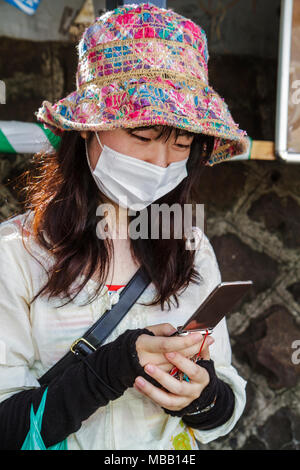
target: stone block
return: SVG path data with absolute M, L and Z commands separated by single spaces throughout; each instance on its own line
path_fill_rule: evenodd
M 235 337 L 234 354 L 242 360 L 248 362 L 253 370 L 265 377 L 269 386 L 273 389 L 289 388 L 297 385 L 300 377 L 300 364 L 293 364 L 292 355 L 295 351 L 292 347 L 293 342 L 300 339 L 300 329 L 286 307 L 282 305 L 272 305 L 272 306 L 251 322 L 248 328 L 241 334 Z
M 254 250 L 234 234 L 228 233 L 220 236 L 215 236 L 211 238 L 211 243 L 214 249 L 219 265 L 223 281 L 253 280 L 254 284 L 249 293 L 244 297 L 244 301 L 252 298 L 259 293 L 269 288 L 275 280 L 278 274 L 278 262 L 266 254 Z
M 273 191 L 259 197 L 252 205 L 248 211 L 248 215 L 252 220 L 259 221 L 263 221 L 268 231 L 275 232 L 281 238 L 284 245 L 288 248 L 300 248 L 300 206 L 295 198 L 291 197 L 292 196 L 282 197 Z

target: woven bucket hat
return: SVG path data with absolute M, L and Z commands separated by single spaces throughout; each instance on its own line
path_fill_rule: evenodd
M 213 152 L 206 165 L 210 166 L 246 152 L 248 148 L 247 134 L 235 123 L 223 98 L 209 85 L 208 74 L 208 52 L 206 35 L 203 29 L 192 21 L 170 9 L 161 8 L 149 3 L 127 4 L 105 13 L 96 19 L 83 33 L 77 46 L 78 64 L 76 75 L 76 90 L 52 105 L 49 101 L 44 101 L 34 116 L 59 137 L 67 130 L 89 131 L 112 130 L 118 128 L 130 128 L 154 125 L 168 125 L 193 132 L 215 136 Z

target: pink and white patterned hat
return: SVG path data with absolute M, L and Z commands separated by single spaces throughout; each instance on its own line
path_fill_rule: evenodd
M 192 132 L 215 136 L 214 150 L 206 165 L 210 166 L 246 152 L 248 147 L 247 133 L 235 123 L 223 98 L 210 87 L 208 79 L 208 52 L 206 35 L 203 29 L 192 21 L 180 15 L 171 9 L 160 8 L 150 3 L 142 4 L 126 4 L 100 16 L 85 30 L 77 46 L 79 59 L 76 75 L 76 90 L 54 104 L 44 101 L 34 116 L 57 135 L 69 130 L 88 131 L 112 130 L 118 128 L 130 128 L 154 125 L 167 125 L 188 130 Z

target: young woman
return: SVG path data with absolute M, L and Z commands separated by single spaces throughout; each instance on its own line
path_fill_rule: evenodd
M 206 37 L 201 28 L 173 11 L 162 9 L 149 3 L 140 5 L 125 5 L 101 16 L 85 31 L 79 44 L 79 60 L 76 91 L 53 106 L 45 101 L 36 116 L 62 138 L 58 151 L 40 158 L 41 170 L 29 183 L 26 211 L 0 224 L 0 346 L 0 449 L 20 449 L 30 429 L 32 404 L 35 413 L 47 389 L 41 436 L 47 448 L 65 440 L 68 449 L 198 449 L 197 440 L 206 443 L 229 432 L 242 414 L 245 404 L 245 382 L 231 364 L 231 351 L 225 318 L 220 322 L 203 344 L 203 336 L 198 333 L 180 337 L 169 337 L 193 312 L 221 280 L 218 264 L 210 241 L 199 227 L 193 226 L 194 248 L 189 250 L 185 237 L 174 238 L 174 219 L 170 221 L 171 237 L 134 237 L 132 228 L 143 213 L 143 229 L 160 228 L 163 221 L 157 219 L 151 210 L 156 204 L 177 205 L 182 209 L 193 201 L 193 189 L 203 181 L 200 177 L 204 165 L 220 162 L 244 151 L 246 132 L 238 129 L 222 99 L 208 86 Z M 119 300 L 120 293 L 140 267 L 144 267 L 152 281 L 102 346 L 81 362 L 75 363 L 45 386 L 37 380 L 67 352 L 74 340 L 81 337 L 89 327 Z M 185 380 L 179 380 L 169 373 L 175 366 L 182 372 Z M 191 360 L 203 347 L 197 361 Z

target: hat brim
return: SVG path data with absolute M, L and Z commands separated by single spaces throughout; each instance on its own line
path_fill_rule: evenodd
M 210 87 L 199 82 L 199 87 L 157 76 L 114 81 L 107 85 L 99 85 L 94 81 L 71 93 L 53 105 L 47 101 L 43 101 L 42 105 L 35 114 L 38 120 L 51 130 L 54 134 L 59 135 L 68 130 L 87 131 L 112 130 L 118 128 L 131 128 L 150 125 L 168 125 L 188 130 L 192 132 L 206 134 L 215 137 L 214 148 L 207 165 L 211 166 L 246 152 L 248 148 L 247 132 L 240 129 L 233 119 L 227 105 L 222 97 Z

